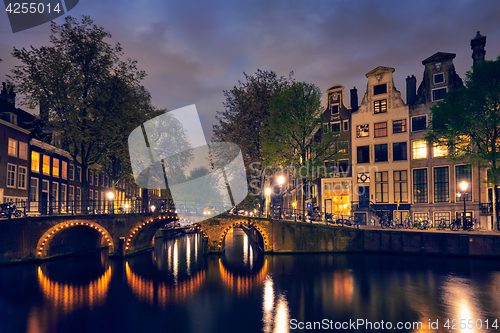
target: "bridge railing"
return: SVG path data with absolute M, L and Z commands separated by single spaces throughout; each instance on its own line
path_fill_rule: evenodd
M 17 210 L 21 210 L 23 216 L 54 215 L 69 215 L 92 214 L 121 214 L 140 213 L 163 212 L 177 213 L 185 215 L 217 215 L 229 211 L 232 207 L 216 202 L 208 202 L 181 201 L 174 204 L 172 200 L 164 199 L 153 199 L 143 202 L 142 199 L 133 200 L 129 199 L 121 200 L 95 200 L 89 199 L 85 207 L 81 200 L 62 200 L 16 201 Z

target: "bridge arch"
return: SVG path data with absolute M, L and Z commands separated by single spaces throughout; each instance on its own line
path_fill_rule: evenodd
M 244 220 L 237 220 L 225 228 L 221 234 L 218 240 L 218 247 L 220 252 L 222 250 L 222 246 L 224 239 L 229 231 L 234 228 L 239 226 L 243 226 L 253 228 L 258 231 L 258 232 L 263 239 L 264 243 L 264 248 L 268 247 L 268 242 L 269 236 L 266 236 L 266 233 L 256 224 L 250 221 Z
M 110 253 L 113 253 L 114 249 L 114 243 L 111 234 L 101 225 L 95 222 L 83 220 L 73 220 L 71 221 L 65 221 L 57 224 L 53 226 L 43 233 L 43 235 L 39 238 L 36 249 L 37 253 L 37 258 L 43 259 L 48 256 L 48 251 L 47 246 L 57 234 L 64 230 L 75 227 L 80 226 L 85 226 L 94 229 L 101 234 L 101 246 L 109 248 Z
M 125 255 L 132 253 L 140 251 L 144 249 L 150 249 L 154 244 L 154 235 L 161 227 L 170 222 L 179 220 L 177 216 L 172 214 L 167 215 L 161 215 L 156 217 L 152 217 L 145 220 L 141 221 L 133 226 L 128 233 L 128 236 L 125 240 Z
M 233 228 L 242 225 L 255 230 L 260 237 L 262 237 L 264 252 L 272 252 L 272 222 L 268 220 L 255 218 L 249 218 L 230 216 L 221 216 L 199 222 L 194 225 L 206 238 L 208 243 L 208 253 L 218 253 L 222 252 L 223 245 L 223 241 L 227 233 Z

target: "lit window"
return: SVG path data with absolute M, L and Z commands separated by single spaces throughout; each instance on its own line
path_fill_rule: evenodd
M 40 154 L 37 152 L 32 151 L 31 158 L 31 171 L 39 173 L 40 171 Z
M 406 132 L 406 119 L 401 119 L 403 120 L 394 120 L 393 123 L 393 133 L 401 133 Z
M 387 112 L 387 100 L 385 99 L 381 100 L 379 100 L 374 102 L 374 113 L 383 113 Z
M 28 156 L 28 148 L 27 143 L 21 142 L 19 142 L 19 158 L 22 159 L 27 160 Z
M 413 159 L 422 159 L 427 158 L 427 142 L 425 141 L 416 141 L 412 142 L 412 153 Z
M 375 123 L 374 126 L 374 137 L 386 137 L 387 135 L 387 122 L 381 122 L 379 123 Z
M 448 155 L 448 150 L 446 145 L 445 147 L 445 140 L 439 140 L 442 142 L 438 143 L 434 143 L 433 148 L 433 157 L 444 157 Z
M 54 177 L 59 177 L 59 159 L 53 158 L 53 162 L 52 173 Z
M 470 151 L 471 145 L 470 146 L 471 140 L 470 142 L 470 137 L 466 135 L 459 135 L 457 139 L 456 140 L 454 147 L 458 150 L 465 151 Z
M 61 169 L 62 177 L 63 179 L 67 179 L 67 162 L 63 161 L 62 162 Z
M 8 155 L 12 156 L 17 157 L 17 140 L 16 140 L 9 138 L 8 141 Z
M 44 174 L 50 174 L 50 157 L 46 155 L 43 155 L 43 167 L 42 169 Z
M 360 125 L 356 126 L 356 133 L 358 138 L 363 137 L 368 137 L 369 135 L 369 125 L 367 124 L 365 125 Z

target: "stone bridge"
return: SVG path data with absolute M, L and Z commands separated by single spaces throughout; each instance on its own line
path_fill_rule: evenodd
M 167 223 L 177 219 L 173 214 L 165 213 L 156 214 L 97 215 L 52 216 L 17 218 L 0 220 L 0 263 L 7 263 L 41 259 L 47 259 L 52 257 L 104 248 L 108 247 L 110 256 L 123 256 L 140 252 L 151 248 L 154 243 L 154 235 L 157 230 Z
M 150 249 L 154 246 L 154 234 L 165 224 L 178 218 L 171 213 L 156 213 L 154 214 L 93 215 L 65 216 L 52 216 L 6 219 L 0 220 L 0 263 L 7 263 L 46 259 L 58 256 L 79 253 L 108 247 L 110 256 L 122 257 Z M 194 224 L 203 235 L 207 253 L 219 253 L 223 250 L 225 237 L 231 228 L 243 225 L 260 244 L 265 252 L 283 252 L 287 253 L 353 251 L 361 246 L 359 233 L 356 229 L 297 222 L 225 215 L 222 215 Z

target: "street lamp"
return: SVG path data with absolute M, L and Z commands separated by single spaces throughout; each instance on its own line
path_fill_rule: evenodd
M 292 203 L 293 208 L 293 212 L 295 223 L 296 221 L 296 209 L 297 203 L 295 201 Z
M 461 190 L 462 190 L 462 193 L 464 201 L 464 209 L 462 222 L 463 224 L 462 226 L 463 230 L 466 230 L 466 196 L 467 192 L 468 184 L 466 181 L 462 181 L 459 185 Z
M 282 187 L 283 183 L 284 185 L 285 179 L 281 174 L 277 179 L 277 181 L 280 187 L 280 204 L 279 219 L 281 219 L 283 208 L 282 210 L 283 202 Z
M 269 200 L 271 192 L 271 188 L 267 187 L 265 190 L 266 199 L 265 202 L 265 210 L 266 216 L 267 218 L 269 214 L 269 210 L 270 200 Z
M 112 193 L 111 191 L 107 193 L 107 196 L 110 201 L 111 210 L 110 208 L 111 214 L 114 214 L 114 209 L 113 205 L 114 206 L 113 202 L 114 196 L 113 191 Z

